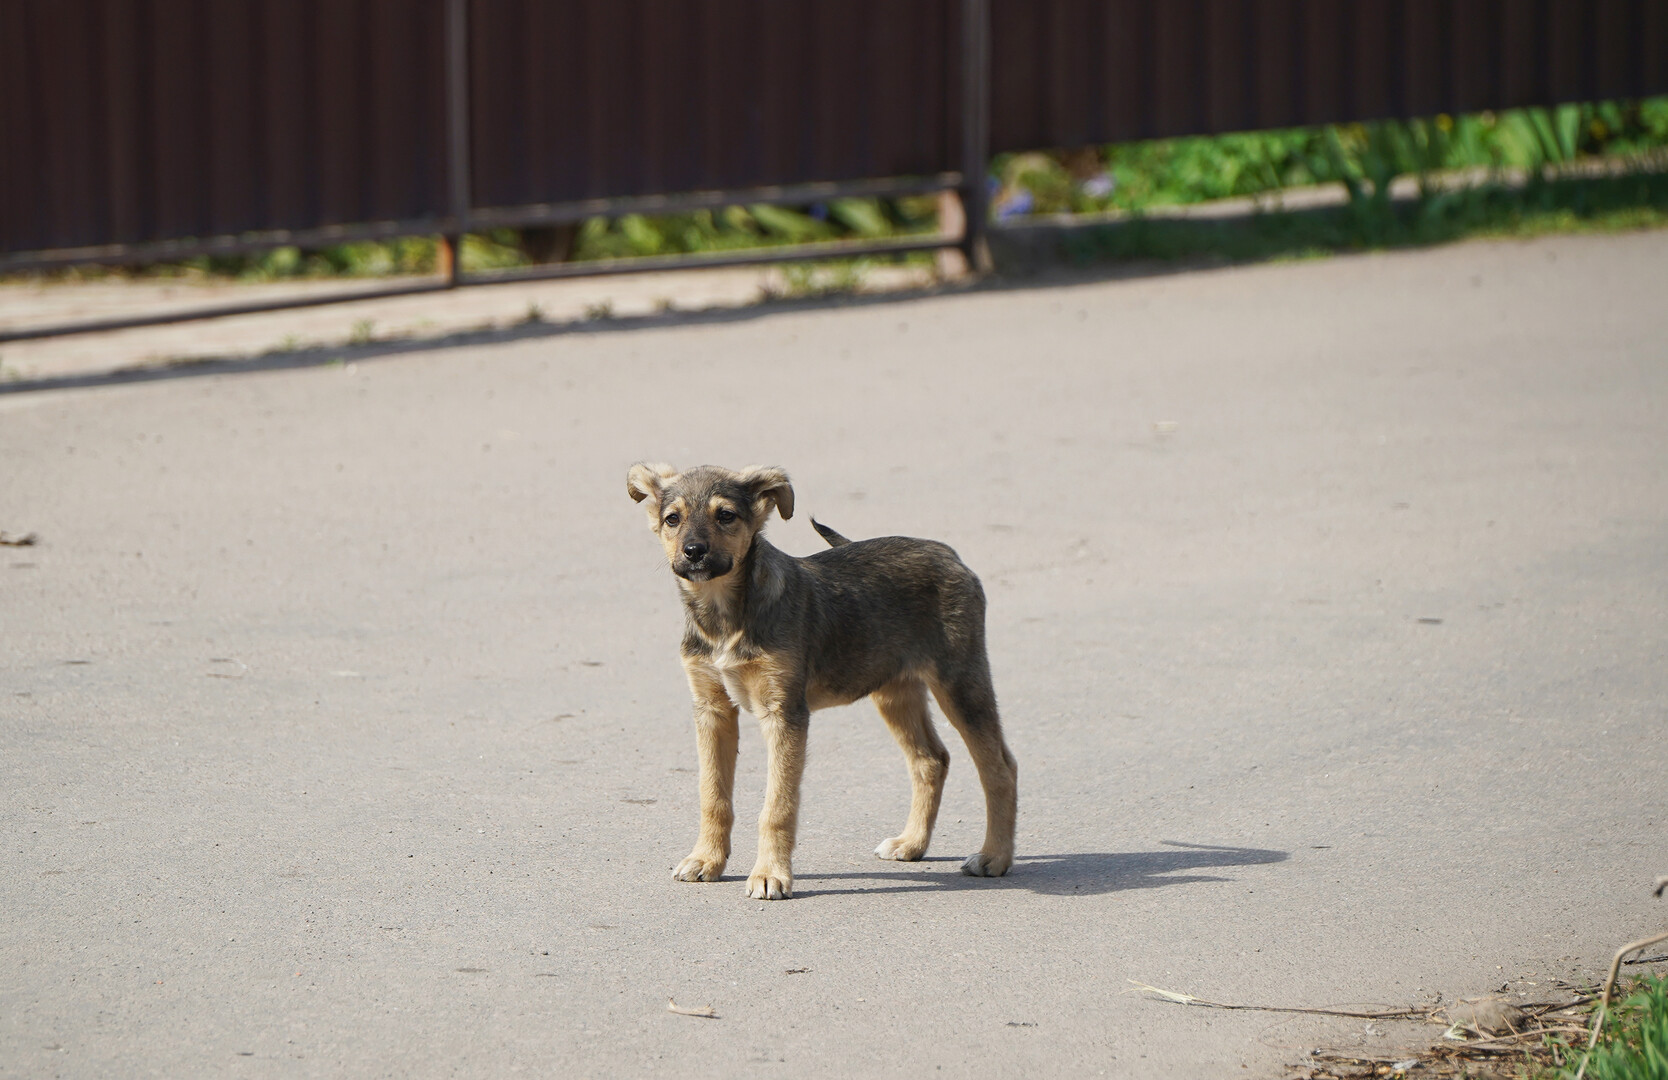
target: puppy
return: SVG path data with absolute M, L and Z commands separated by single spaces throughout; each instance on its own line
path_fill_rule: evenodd
M 880 858 L 913 861 L 927 852 L 950 760 L 928 712 L 928 690 L 969 747 L 987 802 L 985 842 L 961 867 L 969 876 L 1002 876 L 1013 863 L 1018 767 L 1003 738 L 984 641 L 985 597 L 979 580 L 950 547 L 933 541 L 892 537 L 853 542 L 812 521 L 831 547 L 806 558 L 789 557 L 761 535 L 772 510 L 791 519 L 795 496 L 788 477 L 780 468 L 751 467 L 738 472 L 706 465 L 680 473 L 665 464 L 635 464 L 628 473 L 628 493 L 645 507 L 680 588 L 687 620 L 680 653 L 692 692 L 700 767 L 701 823 L 695 849 L 673 871 L 679 881 L 718 881 L 730 856 L 739 708 L 758 718 L 767 748 L 768 776 L 755 865 L 747 880 L 749 897 L 782 900 L 792 896 L 791 866 L 810 713 L 870 696 L 905 754 L 912 782 L 911 810 L 903 831 L 875 848 Z

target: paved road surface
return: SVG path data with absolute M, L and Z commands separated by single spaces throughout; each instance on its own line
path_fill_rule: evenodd
M 549 335 L 330 366 L 0 396 L 0 530 L 40 534 L 37 547 L 0 549 L 0 1076 L 996 1075 L 1273 1076 L 1316 1044 L 1391 1049 L 1435 1032 L 1180 1008 L 1125 993 L 1130 978 L 1215 999 L 1273 1004 L 1429 1000 L 1599 969 L 1616 944 L 1668 922 L 1645 884 L 1667 869 L 1668 233 L 1510 243 L 785 312 L 637 331 Z M 903 760 L 868 705 L 817 714 L 791 903 L 745 899 L 763 760 L 755 729 L 744 731 L 737 854 L 723 883 L 675 884 L 668 872 L 693 842 L 696 793 L 674 588 L 622 479 L 637 458 L 787 466 L 803 513 L 770 533 L 789 552 L 815 551 L 810 512 L 852 536 L 906 533 L 949 541 L 987 582 L 994 672 L 1021 778 L 1020 860 L 1007 880 L 974 882 L 956 871 L 981 834 L 977 786 L 959 743 L 932 856 L 912 866 L 870 857 L 908 807 Z M 668 1000 L 717 1009 L 718 1020 L 668 1014 Z

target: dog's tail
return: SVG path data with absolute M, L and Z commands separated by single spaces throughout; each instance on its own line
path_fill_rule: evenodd
M 816 531 L 826 540 L 831 547 L 837 547 L 851 544 L 851 540 L 834 530 L 816 521 L 813 516 L 811 523 Z

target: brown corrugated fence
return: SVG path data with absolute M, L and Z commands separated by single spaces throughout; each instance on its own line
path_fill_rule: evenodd
M 1658 0 L 992 0 L 992 150 L 997 151 L 1554 104 L 1569 101 L 1635 97 L 1668 92 L 1668 4 Z
M 650 204 L 619 201 L 713 191 L 706 201 L 805 197 L 807 192 L 958 186 L 975 193 L 986 154 L 1005 150 L 1668 93 L 1668 0 L 0 0 L 0 269 L 187 253 L 551 220 Z M 467 147 L 464 175 L 451 172 L 452 145 Z M 468 38 L 449 50 L 450 27 Z
M 472 162 L 475 202 L 490 207 L 941 173 L 956 168 L 958 0 L 544 0 L 473 0 L 470 17 Z
M 0 0 L 0 253 L 120 245 L 376 222 L 424 223 L 444 212 L 447 179 L 442 0 Z

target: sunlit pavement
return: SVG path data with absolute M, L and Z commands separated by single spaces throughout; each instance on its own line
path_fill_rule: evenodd
M 1131 980 L 1222 1001 L 1270 1004 L 1431 1001 L 1602 970 L 1615 946 L 1668 922 L 1645 886 L 1667 868 L 1668 233 L 1497 243 L 1141 279 L 1026 287 L 417 351 L 347 364 L 0 395 L 0 532 L 37 541 L 0 552 L 0 1075 L 623 1076 L 665 1074 L 1273 1076 L 1318 1045 L 1392 1050 L 1441 1030 L 1191 1009 L 1126 993 Z M 950 542 L 986 581 L 994 674 L 1021 779 L 1020 858 L 1009 878 L 977 882 L 956 872 L 983 829 L 978 789 L 959 741 L 933 850 L 922 864 L 881 863 L 868 853 L 902 824 L 909 796 L 901 755 L 867 704 L 814 717 L 792 902 L 745 898 L 764 755 L 752 725 L 744 726 L 735 853 L 722 883 L 671 881 L 696 832 L 696 784 L 675 590 L 623 476 L 637 459 L 786 466 L 801 512 L 770 532 L 791 553 L 815 551 L 810 514 L 855 538 L 901 532 Z

